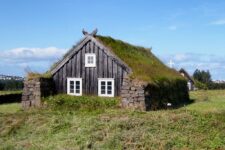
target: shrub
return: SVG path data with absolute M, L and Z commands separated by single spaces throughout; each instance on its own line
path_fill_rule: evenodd
M 173 107 L 176 107 L 182 104 L 190 102 L 189 101 L 189 97 L 187 83 L 185 80 L 178 79 L 176 80 L 169 80 L 164 78 L 163 80 L 163 78 L 159 80 L 158 79 L 157 84 L 150 84 L 146 87 L 146 91 L 148 91 L 149 92 L 146 98 L 147 109 L 155 110 L 158 109 L 165 108 L 167 104 L 167 103 L 171 103 Z
M 21 80 L 0 80 L 0 90 L 19 90 L 23 89 L 23 81 Z
M 207 84 L 205 84 L 197 80 L 195 80 L 195 86 L 199 89 L 203 90 L 207 90 L 208 89 Z
M 82 109 L 87 110 L 92 110 L 110 108 L 115 107 L 117 106 L 119 102 L 118 98 L 108 98 L 93 96 L 82 96 L 76 97 L 78 96 L 72 96 L 64 94 L 58 94 L 60 95 L 51 96 L 44 99 L 44 101 L 50 108 L 57 109 L 74 110 L 78 110 Z
M 22 94 L 22 92 L 18 92 L 20 91 L 16 92 L 13 93 L 12 91 L 12 94 L 2 94 L 2 96 L 0 92 L 0 104 L 9 103 L 21 102 Z

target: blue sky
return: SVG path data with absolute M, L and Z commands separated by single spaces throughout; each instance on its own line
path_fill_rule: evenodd
M 25 75 L 26 70 L 41 72 L 46 71 L 52 63 L 56 61 L 73 45 L 83 37 L 81 32 L 83 28 L 90 31 L 97 27 L 100 35 L 108 35 L 134 44 L 153 48 L 153 53 L 155 54 L 167 64 L 169 60 L 173 60 L 177 69 L 182 67 L 188 70 L 192 74 L 196 68 L 203 69 L 209 69 L 213 75 L 213 79 L 225 79 L 225 1 L 223 0 L 157 0 L 159 1 L 151 0 L 116 0 L 112 1 L 98 0 L 91 1 L 85 0 L 40 0 L 36 1 L 32 0 L 0 0 L 0 73 L 12 75 Z

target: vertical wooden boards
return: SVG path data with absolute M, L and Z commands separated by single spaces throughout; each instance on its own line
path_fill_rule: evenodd
M 67 77 L 72 77 L 72 60 L 74 59 L 69 60 L 69 61 L 66 68 L 67 73 Z
M 122 70 L 121 66 L 118 66 L 117 69 L 117 80 L 116 78 L 117 86 L 117 95 L 120 95 L 121 82 L 122 78 L 121 80 L 122 74 Z
M 59 92 L 59 93 L 63 93 L 63 69 L 62 67 L 59 71 L 59 90 L 58 88 Z
M 89 84 L 90 82 L 89 89 L 90 94 L 92 94 L 93 96 L 94 92 L 94 76 L 93 78 L 94 74 L 94 68 L 97 68 L 95 67 L 90 67 L 89 70 L 89 82 L 90 80 Z M 94 43 L 92 41 L 90 42 L 89 53 L 94 53 Z
M 115 95 L 118 95 L 117 88 L 117 82 L 118 84 L 117 79 L 117 68 L 118 66 L 116 62 L 114 60 L 113 63 L 113 77 L 115 81 L 114 82 L 115 86 L 114 84 L 115 88 L 114 87 L 115 92 Z
M 82 77 L 79 75 L 81 74 L 80 69 L 82 61 L 81 56 L 81 54 L 82 56 L 81 51 L 79 51 L 76 56 L 77 56 L 76 70 L 76 77 L 78 78 Z
M 55 92 L 58 92 L 59 86 L 59 77 L 58 79 L 59 75 L 58 73 L 56 74 L 54 74 L 53 77 L 54 84 L 55 90 Z
M 76 64 L 75 65 L 76 61 L 76 55 L 72 57 L 71 62 L 71 70 L 72 74 L 71 72 L 71 77 L 75 77 L 75 73 L 76 69 L 75 70 Z
M 96 55 L 96 67 L 93 68 L 93 74 L 92 78 L 93 82 L 93 94 L 96 95 L 98 94 L 98 83 L 97 79 L 98 81 L 97 77 L 98 79 L 97 75 L 98 61 L 98 49 L 95 44 L 94 42 L 93 47 L 93 53 L 97 54 Z
M 112 59 L 109 57 L 108 56 L 107 63 L 107 73 L 109 78 L 112 78 L 113 77 L 112 72 L 112 66 L 113 68 L 112 63 Z
M 103 58 L 104 56 L 104 61 L 103 74 L 104 72 L 103 77 L 106 78 L 108 77 L 108 62 L 107 64 L 108 57 L 106 53 L 104 52 Z
M 85 86 L 87 96 L 89 93 L 89 67 L 85 67 L 85 72 L 86 74 L 85 77 L 86 75 L 85 80 Z M 89 50 L 90 42 L 89 42 L 86 44 L 85 53 L 89 53 Z
M 64 65 L 63 68 L 63 93 L 66 93 L 67 88 L 67 84 L 66 86 L 67 82 L 66 84 L 67 78 L 67 68 L 66 70 L 68 63 Z
M 74 70 L 74 74 L 76 78 L 78 76 L 77 73 L 78 75 L 77 70 L 77 63 L 78 65 L 77 60 L 77 55 L 75 55 L 74 58 L 74 65 L 73 63 L 74 67 L 73 65 Z
M 119 96 L 121 88 L 123 79 L 124 76 L 128 74 L 128 73 L 125 68 L 122 67 L 117 61 L 114 57 L 108 55 L 107 50 L 100 48 L 97 44 L 92 41 L 88 41 L 87 43 L 83 45 L 80 50 L 75 53 L 68 62 L 67 62 L 53 75 L 53 79 L 55 83 L 56 91 L 58 93 L 66 93 L 67 91 L 67 85 L 66 87 L 67 81 L 66 83 L 68 77 L 82 78 L 82 87 L 83 95 L 98 95 L 98 78 L 114 78 L 115 88 L 115 96 Z M 95 53 L 96 55 L 96 67 L 85 67 L 85 53 Z
M 80 74 L 79 78 L 82 78 L 82 73 L 83 75 L 82 69 L 84 58 L 83 57 L 83 53 L 85 53 L 81 50 L 79 52 L 81 53 L 79 55 L 80 59 L 79 64 L 79 68 L 78 72 L 80 72 Z
M 97 67 L 98 67 L 98 76 L 99 78 L 103 78 L 103 69 L 104 65 L 103 61 L 104 63 L 103 51 L 99 48 L 98 52 L 99 51 L 98 55 L 99 53 L 98 60 L 99 58 L 99 63 Z
M 82 63 L 81 61 L 82 67 L 82 77 L 81 75 L 82 79 L 82 90 L 85 95 L 86 91 L 85 84 L 86 79 L 85 68 L 85 45 L 84 45 L 81 50 L 82 52 Z

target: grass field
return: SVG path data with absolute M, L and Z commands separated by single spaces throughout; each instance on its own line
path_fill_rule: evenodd
M 0 105 L 0 149 L 105 149 L 190 149 L 225 149 L 225 91 L 198 91 L 191 93 L 191 97 L 195 102 L 187 106 L 173 110 L 166 110 L 145 112 L 141 112 L 118 109 L 113 109 L 90 111 L 65 111 L 65 112 L 54 110 L 32 110 L 25 112 L 21 111 L 19 104 Z
M 23 92 L 19 90 L 17 91 L 0 91 L 0 96 L 2 95 L 15 94 L 19 94 Z

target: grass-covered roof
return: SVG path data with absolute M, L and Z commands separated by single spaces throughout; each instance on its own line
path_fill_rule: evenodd
M 147 82 L 153 83 L 161 79 L 166 79 L 170 80 L 177 79 L 183 79 L 179 73 L 173 69 L 171 69 L 165 65 L 153 54 L 152 55 L 151 49 L 143 48 L 145 47 L 135 46 L 125 42 L 108 37 L 98 35 L 96 38 L 97 40 L 106 46 L 113 52 L 121 59 L 131 68 L 133 72 L 132 76 L 140 80 L 149 81 Z

